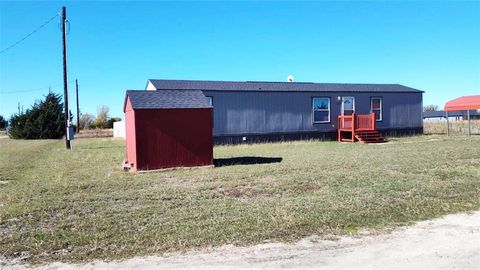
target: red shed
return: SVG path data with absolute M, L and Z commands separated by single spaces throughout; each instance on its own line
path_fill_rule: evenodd
M 176 167 L 188 167 L 213 165 L 212 114 L 212 107 L 208 100 L 200 90 L 165 90 L 159 91 L 127 90 L 124 106 L 126 130 L 126 156 L 125 167 L 133 171 L 144 170 L 151 170 Z

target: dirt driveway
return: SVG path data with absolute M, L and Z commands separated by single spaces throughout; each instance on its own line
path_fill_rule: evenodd
M 176 254 L 160 257 L 139 257 L 117 262 L 102 262 L 98 261 L 87 264 L 76 265 L 56 263 L 34 269 L 109 269 L 113 270 L 126 269 L 236 269 L 240 268 L 267 269 L 287 268 L 302 269 L 314 268 L 329 269 L 479 269 L 480 263 L 480 211 L 468 214 L 449 215 L 439 219 L 421 222 L 409 227 L 399 229 L 389 234 L 360 237 L 356 238 L 346 237 L 333 241 L 321 240 L 314 236 L 306 238 L 294 244 L 270 243 L 247 247 L 224 246 L 213 250 L 200 252 L 191 252 L 184 254 Z M 33 269 L 18 265 L 10 265 L 7 269 Z

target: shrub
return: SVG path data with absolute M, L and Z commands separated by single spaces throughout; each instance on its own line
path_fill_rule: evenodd
M 113 123 L 119 121 L 123 120 L 122 119 L 118 117 L 114 117 L 110 118 L 107 122 L 107 127 L 105 128 L 113 128 Z

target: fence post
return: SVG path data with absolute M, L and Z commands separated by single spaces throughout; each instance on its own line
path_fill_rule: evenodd
M 467 110 L 468 127 L 468 136 L 472 135 L 471 134 L 471 130 L 470 115 L 470 110 Z
M 446 115 L 446 119 L 447 129 L 447 136 L 449 136 L 449 120 L 448 111 L 445 111 Z

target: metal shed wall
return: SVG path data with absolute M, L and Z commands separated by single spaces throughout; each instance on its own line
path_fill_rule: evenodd
M 212 98 L 213 103 L 214 125 L 213 136 L 226 136 L 230 135 L 304 132 L 334 132 L 337 128 L 337 117 L 341 112 L 341 101 L 338 101 L 338 97 L 355 97 L 355 114 L 370 114 L 370 101 L 372 97 L 382 97 L 383 120 L 377 123 L 378 129 L 383 130 L 422 128 L 422 93 L 418 92 L 385 93 L 377 92 L 368 93 L 350 92 L 307 92 L 251 91 L 221 91 L 203 90 L 204 95 Z M 330 97 L 330 123 L 312 123 L 312 101 L 313 97 Z

